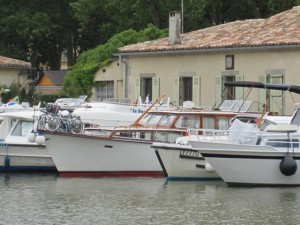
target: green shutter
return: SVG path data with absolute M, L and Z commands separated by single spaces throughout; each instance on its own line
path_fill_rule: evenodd
M 179 101 L 179 77 L 175 77 L 177 78 L 174 78 L 173 91 L 173 102 L 175 102 L 178 106 L 180 102 Z
M 140 78 L 136 78 L 135 81 L 135 96 L 137 100 L 140 96 L 140 81 L 141 83 Z
M 159 87 L 160 83 L 159 82 L 159 78 L 157 77 L 153 77 L 152 80 L 152 101 L 154 101 L 158 98 L 160 97 L 160 91 Z
M 200 106 L 201 104 L 201 98 L 200 93 L 201 81 L 199 76 L 193 76 L 193 84 L 192 101 L 194 102 L 195 106 Z
M 216 76 L 215 81 L 215 107 L 218 107 L 222 101 L 222 80 L 221 76 Z
M 242 87 L 236 87 L 235 90 L 235 99 L 238 100 L 244 100 L 244 88 Z M 235 75 L 235 81 L 242 81 L 244 80 L 244 76 L 242 75 Z
M 258 100 L 259 104 L 258 107 L 258 111 L 262 111 L 263 109 L 263 104 L 267 104 L 266 99 L 266 89 L 263 89 L 259 88 L 258 91 Z M 267 76 L 263 75 L 258 77 L 259 81 L 259 82 L 266 83 L 266 77 Z

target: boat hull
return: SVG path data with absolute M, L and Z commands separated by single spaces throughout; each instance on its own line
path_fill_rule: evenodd
M 151 147 L 155 149 L 155 151 L 163 169 L 168 180 L 212 180 L 221 179 L 218 174 L 213 171 L 205 169 L 206 162 L 199 152 L 191 149 L 188 145 L 169 144 L 161 143 L 154 143 Z
M 55 164 L 60 175 L 72 177 L 81 176 L 116 176 L 135 177 L 139 176 L 156 177 L 163 177 L 163 172 L 154 152 L 151 148 L 151 143 L 147 142 L 137 142 L 125 140 L 115 140 L 93 136 L 50 133 L 45 133 L 47 148 Z
M 29 145 L 8 145 L 8 151 L 6 154 L 6 146 L 1 146 L 0 159 L 0 171 L 3 172 L 55 172 L 57 171 L 54 163 L 52 159 L 48 153 L 45 146 Z
M 299 152 L 294 152 L 289 154 L 294 160 L 297 166 L 295 173 L 291 175 L 285 175 L 280 168 L 283 159 L 287 156 L 287 152 L 281 152 L 269 146 L 249 145 L 224 144 L 191 142 L 192 147 L 200 152 L 204 158 L 205 158 L 228 185 L 251 186 L 300 186 L 300 172 L 299 168 L 300 164 L 300 156 Z

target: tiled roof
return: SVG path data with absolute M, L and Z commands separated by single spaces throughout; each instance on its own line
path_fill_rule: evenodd
M 63 80 L 67 73 L 67 70 L 60 70 L 58 71 L 44 71 L 44 76 L 47 76 L 49 80 L 51 80 L 52 83 L 56 86 L 62 86 L 63 84 Z
M 19 60 L 14 59 L 1 56 L 0 57 L 0 68 L 24 68 L 29 69 L 31 68 L 31 64 L 27 62 Z
M 300 45 L 300 7 L 295 7 L 292 9 L 278 14 L 266 19 L 253 19 L 231 22 L 224 24 L 190 32 L 181 35 L 181 44 L 169 45 L 168 41 L 168 37 L 146 42 L 126 46 L 119 48 L 119 53 L 138 53 L 145 52 L 168 51 L 193 50 L 210 49 L 238 48 L 247 47 L 277 46 L 288 45 Z

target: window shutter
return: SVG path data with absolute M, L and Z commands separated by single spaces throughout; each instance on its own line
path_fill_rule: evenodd
M 195 106 L 199 106 L 201 105 L 201 101 L 200 90 L 201 85 L 200 81 L 201 81 L 199 76 L 193 76 L 193 86 L 192 99 L 195 105 Z
M 174 78 L 173 91 L 173 102 L 175 102 L 178 106 L 179 104 L 179 77 L 175 77 L 177 78 Z
M 153 77 L 152 80 L 152 100 L 153 102 L 158 98 L 160 97 L 160 85 L 159 81 L 160 81 L 158 77 Z
M 243 97 L 244 93 L 244 88 L 242 87 L 236 87 L 235 90 L 235 99 L 238 100 L 244 100 L 244 95 Z M 236 81 L 243 81 L 244 79 L 243 75 L 236 75 L 235 78 Z
M 267 94 L 265 89 L 263 89 L 259 88 L 258 91 L 258 100 L 259 104 L 258 106 L 258 110 L 261 111 L 263 110 L 263 104 L 267 104 L 266 99 L 266 94 Z M 259 82 L 266 83 L 266 77 L 267 76 L 263 75 L 258 77 L 259 81 Z
M 218 107 L 220 104 L 222 100 L 222 80 L 221 76 L 216 76 L 215 83 L 215 107 Z
M 141 83 L 140 78 L 136 78 L 135 81 L 135 95 L 137 99 L 140 97 L 140 81 Z

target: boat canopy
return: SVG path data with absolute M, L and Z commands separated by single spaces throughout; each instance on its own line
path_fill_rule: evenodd
M 224 85 L 226 87 L 242 87 L 255 88 L 268 89 L 275 90 L 288 91 L 294 93 L 300 94 L 300 86 L 295 85 L 283 84 L 278 84 L 266 83 L 251 81 L 233 81 L 231 82 L 225 82 Z

